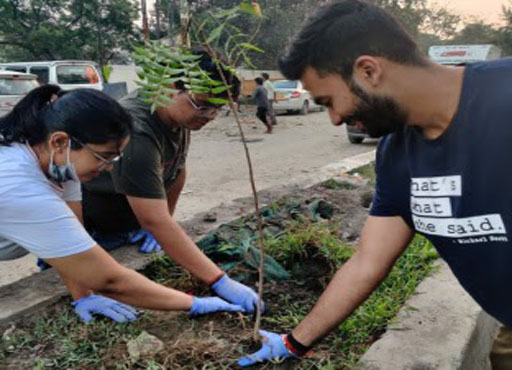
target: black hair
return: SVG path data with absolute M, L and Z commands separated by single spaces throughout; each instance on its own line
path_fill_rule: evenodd
M 262 79 L 268 80 L 270 77 L 268 73 L 264 72 L 261 76 L 264 78 Z
M 312 67 L 320 74 L 339 73 L 346 81 L 352 76 L 354 64 L 358 57 L 365 55 L 382 57 L 394 62 L 409 65 L 423 66 L 427 64 L 426 58 L 402 24 L 391 14 L 378 6 L 362 0 L 341 0 L 322 7 L 309 19 L 295 38 L 285 55 L 280 58 L 279 66 L 283 74 L 290 80 L 300 79 L 308 66 Z
M 253 80 L 259 85 L 263 85 L 263 81 L 264 82 L 262 78 L 260 77 L 258 77 Z
M 7 146 L 12 143 L 26 143 L 33 145 L 41 143 L 53 132 L 62 131 L 83 143 L 103 144 L 113 140 L 119 140 L 130 135 L 132 128 L 132 118 L 118 102 L 102 92 L 91 89 L 78 89 L 65 92 L 55 85 L 46 85 L 34 89 L 15 105 L 11 112 L 0 119 L 0 145 Z M 72 140 L 72 149 L 77 149 L 80 145 Z

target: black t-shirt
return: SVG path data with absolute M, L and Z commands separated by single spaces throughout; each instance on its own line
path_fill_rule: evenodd
M 84 219 L 87 228 L 102 232 L 113 232 L 133 230 L 140 227 L 129 205 L 126 196 L 156 199 L 165 199 L 168 190 L 185 164 L 190 138 L 190 130 L 180 127 L 173 128 L 166 125 L 159 120 L 156 113 L 152 114 L 149 105 L 141 101 L 139 96 L 135 92 L 120 100 L 121 105 L 131 114 L 134 121 L 134 131 L 128 144 L 123 152 L 123 156 L 110 173 L 104 172 L 97 178 L 83 185 L 84 191 L 83 199 L 84 213 Z
M 411 228 L 428 238 L 447 262 L 461 284 L 486 311 L 508 326 L 512 327 L 512 295 L 508 294 L 509 282 L 512 286 L 512 174 L 509 169 L 512 152 L 512 58 L 497 61 L 473 64 L 466 68 L 461 99 L 453 122 L 440 138 L 433 140 L 426 139 L 417 128 L 407 127 L 402 132 L 386 136 L 379 145 L 377 156 L 377 179 L 376 192 L 371 212 L 375 216 L 401 216 Z

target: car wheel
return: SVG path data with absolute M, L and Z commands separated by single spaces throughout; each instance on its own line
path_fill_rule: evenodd
M 348 135 L 349 142 L 353 144 L 361 144 L 363 142 L 364 138 L 356 136 Z
M 303 105 L 300 111 L 300 114 L 303 115 L 307 115 L 309 112 L 309 102 L 306 100 Z

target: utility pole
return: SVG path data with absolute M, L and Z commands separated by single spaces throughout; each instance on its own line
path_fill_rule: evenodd
M 147 13 L 147 7 L 146 0 L 141 0 L 141 4 L 142 20 L 143 32 L 144 38 L 147 42 L 149 39 L 149 35 L 150 35 L 149 31 L 149 27 Z

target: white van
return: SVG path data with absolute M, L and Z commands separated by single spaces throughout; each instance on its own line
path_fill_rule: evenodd
M 20 100 L 33 89 L 39 86 L 36 79 L 37 75 L 22 73 L 11 71 L 0 71 L 0 117 L 8 113 L 16 104 Z
M 489 44 L 484 44 L 482 45 L 437 45 L 429 47 L 428 55 L 434 62 L 445 65 L 458 65 L 472 63 L 480 61 L 485 61 L 497 59 L 501 58 L 502 51 L 499 47 Z
M 89 61 L 67 60 L 61 61 L 22 62 L 12 63 L 0 63 L 0 70 L 15 71 L 25 73 L 35 74 L 40 85 L 53 84 L 60 86 L 62 89 L 67 90 L 79 88 L 90 88 L 102 91 L 104 86 L 99 70 L 94 62 Z

